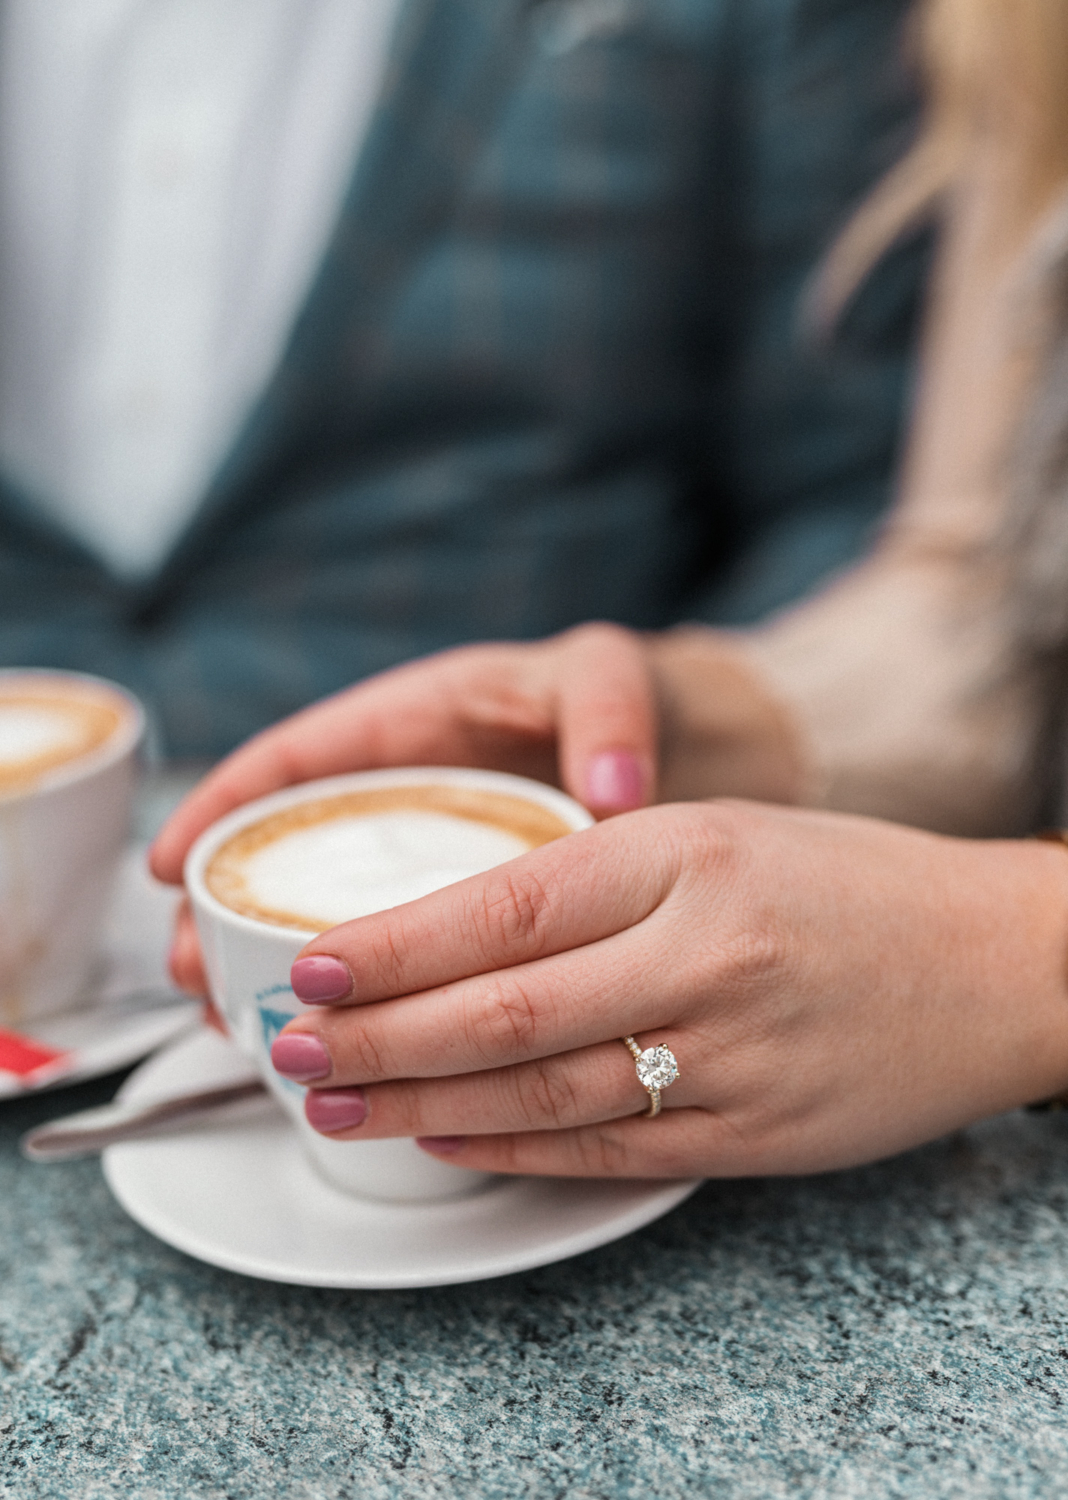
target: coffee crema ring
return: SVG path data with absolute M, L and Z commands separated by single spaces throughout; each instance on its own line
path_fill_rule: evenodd
M 574 831 L 563 818 L 538 803 L 518 796 L 452 785 L 430 783 L 377 788 L 336 794 L 295 804 L 259 820 L 230 837 L 213 854 L 204 873 L 205 884 L 217 901 L 238 914 L 274 925 L 321 932 L 347 917 L 324 918 L 265 901 L 249 887 L 249 866 L 255 856 L 281 840 L 324 825 L 400 813 L 431 815 L 476 824 L 517 841 L 516 855 L 539 847 Z
M 101 749 L 130 718 L 130 710 L 117 694 L 109 693 L 107 688 L 64 682 L 43 673 L 39 678 L 19 672 L 6 680 L 0 674 L 0 795 L 28 790 L 44 777 Z M 16 748 L 20 732 L 26 742 L 23 749 Z M 8 733 L 4 733 L 6 713 Z

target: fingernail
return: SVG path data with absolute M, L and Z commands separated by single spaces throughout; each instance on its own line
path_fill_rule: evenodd
M 323 1078 L 329 1075 L 331 1068 L 329 1053 L 321 1040 L 316 1036 L 305 1033 L 291 1033 L 278 1036 L 271 1047 L 271 1061 L 276 1071 L 285 1077 L 297 1082 L 305 1082 Z
M 367 1117 L 368 1107 L 363 1090 L 356 1088 L 310 1091 L 305 1101 L 305 1115 L 312 1127 L 320 1133 L 333 1133 L 361 1125 Z
M 448 1136 L 444 1137 L 427 1137 L 417 1138 L 416 1144 L 431 1153 L 448 1155 L 459 1151 L 466 1143 L 466 1138 L 458 1136 Z
M 299 959 L 292 965 L 290 977 L 293 992 L 303 1003 L 314 1004 L 344 999 L 351 993 L 353 986 L 352 976 L 346 964 L 333 956 L 311 956 Z
M 641 767 L 636 756 L 629 751 L 605 751 L 593 757 L 588 766 L 586 778 L 586 801 L 589 807 L 622 811 L 639 808 L 643 802 L 644 779 Z

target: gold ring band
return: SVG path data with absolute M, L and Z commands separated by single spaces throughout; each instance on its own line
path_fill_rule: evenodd
M 661 1091 L 671 1085 L 679 1075 L 678 1063 L 673 1053 L 665 1045 L 642 1050 L 633 1036 L 626 1036 L 621 1039 L 635 1061 L 638 1080 L 650 1095 L 649 1109 L 643 1112 L 643 1117 L 653 1119 L 661 1112 Z

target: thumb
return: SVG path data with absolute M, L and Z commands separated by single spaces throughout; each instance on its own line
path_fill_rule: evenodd
M 656 785 L 658 725 L 651 666 L 641 637 L 618 627 L 598 624 L 581 627 L 562 638 L 563 658 L 557 678 L 556 712 L 561 780 L 566 790 L 599 818 L 641 807 L 653 800 Z

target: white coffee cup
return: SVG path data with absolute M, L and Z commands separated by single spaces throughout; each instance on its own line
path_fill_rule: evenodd
M 300 885 L 299 874 L 290 875 L 281 841 L 271 846 L 274 869 L 259 878 L 281 883 L 281 892 L 265 902 L 261 893 L 250 900 L 234 893 L 234 881 L 226 872 L 246 855 L 231 856 L 229 851 L 260 847 L 265 825 L 334 829 L 345 815 L 335 811 L 341 805 L 373 808 L 351 814 L 366 833 L 369 818 L 390 817 L 389 799 L 422 795 L 421 789 L 455 791 L 458 796 L 516 801 L 551 819 L 563 833 L 588 827 L 593 821 L 585 808 L 554 788 L 514 775 L 456 768 L 407 768 L 359 773 L 307 783 L 247 804 L 209 828 L 194 845 L 185 864 L 185 883 L 192 902 L 212 993 L 239 1046 L 255 1061 L 268 1086 L 296 1124 L 309 1158 L 322 1176 L 340 1190 L 360 1197 L 391 1201 L 424 1201 L 462 1196 L 492 1181 L 492 1176 L 439 1162 L 408 1140 L 334 1141 L 313 1130 L 304 1115 L 305 1089 L 279 1076 L 270 1063 L 270 1045 L 287 1021 L 309 1011 L 292 992 L 289 969 L 315 932 L 344 920 L 395 905 L 511 858 L 531 845 L 502 848 L 472 865 L 472 848 L 454 850 L 449 869 L 449 829 L 434 823 L 389 824 L 385 841 L 423 838 L 422 827 L 437 841 L 438 869 L 410 872 L 416 884 L 406 890 L 395 869 L 369 878 L 369 860 L 350 870 L 356 882 L 345 893 L 322 891 L 321 904 L 334 907 L 315 920 L 291 915 L 293 894 L 285 884 Z M 415 809 L 415 816 L 437 818 L 433 809 Z M 457 824 L 475 821 L 457 813 Z M 256 914 L 269 909 L 270 921 Z
M 144 716 L 140 703 L 119 686 L 84 674 L 28 669 L 0 670 L 0 1026 L 21 1027 L 75 1005 L 88 981 L 113 880 L 128 835 Z

